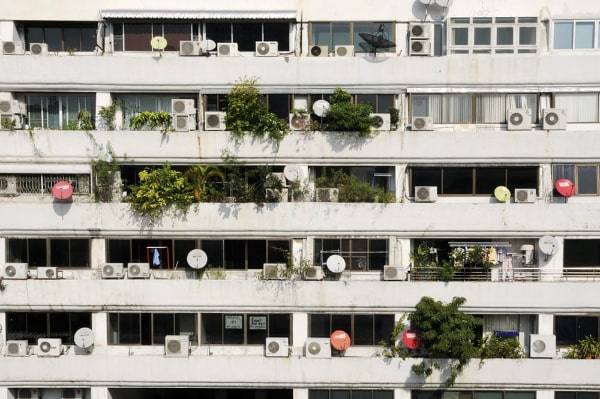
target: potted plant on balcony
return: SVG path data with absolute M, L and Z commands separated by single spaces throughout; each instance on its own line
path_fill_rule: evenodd
M 575 344 L 568 347 L 568 349 L 566 357 L 572 359 L 600 359 L 600 342 L 594 338 L 590 334 L 584 338 L 580 340 Z
M 218 166 L 209 164 L 207 165 L 194 165 L 184 172 L 184 175 L 192 185 L 193 189 L 194 197 L 198 202 L 205 201 L 203 202 L 209 201 L 213 198 L 218 197 L 218 193 L 224 191 L 219 189 L 212 183 L 223 184 L 225 181 L 225 174 Z

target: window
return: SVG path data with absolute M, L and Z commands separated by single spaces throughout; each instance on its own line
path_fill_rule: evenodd
M 310 24 L 310 45 L 324 45 L 328 46 L 330 51 L 334 51 L 336 45 L 353 45 L 355 52 L 366 52 L 371 51 L 369 46 L 365 45 L 364 40 L 360 37 L 359 33 L 379 34 L 379 28 L 383 29 L 383 37 L 389 40 L 395 37 L 394 23 L 389 21 L 384 21 L 380 22 L 315 22 Z M 377 51 L 384 52 L 394 52 L 396 47 L 378 49 Z
M 342 330 L 351 335 L 351 341 L 352 345 L 377 345 L 383 340 L 388 340 L 395 325 L 394 316 L 382 314 L 309 314 L 309 337 L 330 337 L 331 333 L 336 330 Z
M 564 250 L 563 267 L 600 267 L 600 239 L 564 239 Z
M 507 123 L 507 110 L 515 108 L 527 108 L 531 109 L 532 118 L 531 123 L 537 123 L 537 104 L 538 98 L 537 94 L 517 94 L 484 93 L 480 94 L 411 94 L 411 101 L 412 117 L 431 117 L 434 123 L 452 124 L 457 123 Z
M 600 21 L 587 21 L 559 20 L 554 22 L 553 27 L 554 31 L 553 38 L 553 48 L 558 50 L 589 49 L 600 49 L 598 25 Z
M 271 41 L 278 42 L 278 51 L 290 51 L 290 22 L 278 22 L 274 21 L 270 22 L 243 22 L 239 21 L 229 22 L 217 22 L 207 21 L 204 26 L 205 37 L 216 42 L 233 43 L 237 43 L 239 51 L 255 51 L 256 41 Z
M 388 240 L 384 239 L 343 239 L 336 238 L 332 239 L 314 239 L 314 260 L 315 264 L 325 265 L 327 258 L 332 255 L 339 255 L 343 257 L 346 263 L 346 269 L 358 271 L 382 270 L 384 265 L 388 263 Z
M 579 392 L 575 391 L 555 391 L 555 399 L 599 399 L 600 392 L 591 392 L 583 391 Z
M 598 178 L 599 174 L 598 169 L 600 165 L 596 164 L 557 164 L 552 167 L 553 175 L 553 181 L 557 181 L 559 179 L 568 179 L 575 184 L 576 191 L 576 195 L 598 195 L 598 189 L 599 185 Z M 559 195 L 556 191 L 554 195 Z
M 197 343 L 197 315 L 194 313 L 109 313 L 109 331 L 108 344 L 113 345 L 164 345 L 166 335 L 188 335 L 191 343 Z
M 471 17 L 450 18 L 450 38 L 449 48 L 451 54 L 493 54 L 537 53 L 537 30 L 538 22 L 536 17 Z
M 97 43 L 97 24 L 86 22 L 72 22 L 44 23 L 36 22 L 34 23 L 28 23 L 24 25 L 25 38 L 26 44 L 37 43 L 47 43 L 49 51 L 56 52 L 64 51 L 65 52 L 89 52 L 94 51 Z
M 267 337 L 291 337 L 291 314 L 232 314 L 210 313 L 204 313 L 201 315 L 202 325 L 202 336 L 201 340 L 202 344 L 235 345 L 256 345 L 260 344 L 264 345 Z
M 63 344 L 70 345 L 74 344 L 74 335 L 77 330 L 83 327 L 91 328 L 91 313 L 81 312 L 8 312 L 6 315 L 7 340 L 28 340 L 29 344 L 33 345 L 37 344 L 37 338 L 61 338 Z
M 30 267 L 43 266 L 72 267 L 90 267 L 90 241 L 87 239 L 70 239 L 22 238 L 13 238 L 7 240 L 7 261 L 28 263 Z
M 130 126 L 131 117 L 136 115 L 144 111 L 149 111 L 154 112 L 165 111 L 168 113 L 172 113 L 171 104 L 172 99 L 189 98 L 194 98 L 188 95 L 174 95 L 152 94 L 144 94 L 140 95 L 134 94 L 125 94 L 118 97 L 115 102 L 122 104 L 125 111 L 125 126 Z
M 532 188 L 537 189 L 537 167 L 524 166 L 518 167 L 502 167 L 413 167 L 409 169 L 410 177 L 410 187 L 414 190 L 414 186 L 437 186 L 438 194 L 445 195 L 484 195 L 491 196 L 497 186 L 507 186 L 512 192 L 516 188 Z
M 187 258 L 189 251 L 195 248 L 202 248 L 207 254 L 209 267 L 224 267 L 228 269 L 262 269 L 264 263 L 287 263 L 287 255 L 290 250 L 290 242 L 285 240 L 197 240 L 164 240 L 156 239 L 152 240 L 142 239 L 109 239 L 107 245 L 108 261 L 120 263 L 137 262 L 151 263 L 152 267 L 160 268 L 179 267 L 188 267 Z M 159 252 L 159 263 L 154 266 L 154 248 Z
M 455 391 L 439 390 L 435 391 L 417 390 L 413 390 L 411 393 L 411 399 L 536 399 L 536 392 L 520 391 Z
M 95 115 L 95 94 L 67 94 L 59 95 L 37 94 L 25 94 L 25 100 L 27 107 L 27 117 L 30 128 L 65 129 L 77 126 L 78 111 L 85 110 L 89 111 L 91 115 Z
M 600 108 L 599 93 L 556 93 L 554 96 L 554 107 L 566 109 L 568 122 L 599 122 L 600 115 L 599 110 Z
M 570 345 L 575 344 L 580 340 L 590 335 L 595 339 L 598 340 L 598 327 L 599 317 L 595 316 L 555 316 L 554 322 L 555 326 L 554 327 L 557 345 Z
M 310 389 L 308 399 L 394 399 L 394 390 L 352 390 L 334 389 L 330 390 L 322 389 Z
M 360 104 L 364 103 L 371 106 L 372 112 L 377 113 L 384 113 L 389 112 L 388 109 L 394 107 L 394 103 L 395 103 L 393 94 L 351 94 L 353 104 L 354 103 Z M 322 99 L 328 101 L 330 94 L 310 94 L 309 104 L 314 104 L 315 101 Z
M 113 22 L 114 47 L 114 51 L 152 51 L 150 43 L 151 39 L 155 36 L 163 36 L 167 41 L 167 46 L 164 51 L 179 51 L 179 41 L 192 40 L 198 36 L 198 25 L 194 23 L 180 23 L 170 22 L 166 23 L 160 22 Z
M 8 175 L 2 174 L 0 178 L 9 179 L 14 177 L 15 183 L 16 193 L 21 194 L 51 194 L 52 188 L 58 181 L 68 181 L 73 187 L 75 195 L 85 195 L 90 194 L 91 190 L 90 184 L 91 184 L 90 174 L 59 174 L 30 174 Z

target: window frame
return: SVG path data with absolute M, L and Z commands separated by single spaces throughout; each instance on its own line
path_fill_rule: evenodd
M 575 185 L 576 192 L 575 193 L 576 196 L 586 196 L 588 197 L 600 195 L 600 164 L 588 163 L 584 163 L 580 164 L 552 164 L 552 178 L 554 182 L 562 178 L 570 179 Z M 588 168 L 591 167 L 595 167 L 596 171 L 596 193 L 581 193 L 583 186 L 581 183 L 579 168 Z M 560 196 L 557 191 L 554 188 L 554 196 Z M 559 168 L 565 168 L 565 171 L 559 171 Z
M 581 51 L 600 50 L 600 20 L 596 19 L 554 19 L 552 22 L 552 30 L 551 34 L 552 42 L 552 50 L 561 52 L 566 51 Z M 592 41 L 592 47 L 577 47 L 577 24 L 589 24 L 589 23 L 593 24 Z M 571 42 L 569 47 L 556 47 L 557 39 L 556 41 L 558 31 L 557 24 L 571 24 Z
M 92 328 L 92 312 L 6 312 L 6 340 L 27 340 L 30 345 L 37 345 L 37 338 L 60 338 L 63 345 L 73 345 L 75 332 L 82 327 Z M 68 325 L 65 332 L 56 331 L 56 322 L 60 323 L 59 317 L 66 317 Z M 35 331 L 33 326 L 34 322 L 33 318 L 39 318 L 38 323 L 44 317 L 45 331 Z M 17 324 L 21 324 L 24 323 L 25 331 L 13 331 Z M 75 317 L 83 317 L 87 316 L 88 320 L 76 320 Z M 14 320 L 18 317 L 25 320 Z
M 44 267 L 75 268 L 91 268 L 91 239 L 87 238 L 8 238 L 6 245 L 6 262 L 17 262 L 28 263 L 29 267 Z M 53 255 L 53 252 L 62 252 L 55 246 L 61 242 L 66 242 L 68 249 L 68 264 L 53 264 L 59 255 Z M 86 240 L 88 245 L 83 247 L 84 251 L 87 247 L 87 260 L 79 264 L 73 261 L 73 258 L 77 258 L 77 251 L 83 248 L 79 247 L 73 248 L 73 242 L 83 243 Z M 21 252 L 26 251 L 20 255 L 25 255 L 25 259 L 21 256 L 19 257 L 14 253 L 15 249 L 11 249 L 11 245 L 18 245 L 17 242 L 25 243 L 25 249 L 21 248 Z M 36 256 L 34 254 L 41 251 L 41 248 L 31 248 L 34 241 L 43 246 L 44 253 Z M 45 262 L 41 259 L 45 257 Z
M 293 330 L 293 318 L 291 313 L 261 313 L 259 312 L 247 313 L 240 312 L 236 313 L 205 312 L 200 315 L 200 344 L 205 345 L 236 345 L 241 346 L 264 345 L 267 337 L 273 337 L 288 338 L 291 343 Z M 258 334 L 252 338 L 251 331 L 258 330 L 251 326 L 250 320 L 253 318 L 259 318 L 266 317 L 266 323 L 264 335 Z M 227 335 L 227 330 L 239 330 L 235 327 L 236 319 L 241 320 L 240 333 Z M 214 324 L 218 320 L 219 325 L 213 332 Z M 282 326 L 280 323 L 285 321 L 287 317 L 287 326 Z M 209 327 L 208 322 L 214 323 Z M 214 337 L 217 333 L 221 337 Z M 230 323 L 230 327 L 226 328 L 228 323 Z M 209 321 L 209 317 L 214 319 Z M 273 320 L 279 318 L 282 320 Z M 210 327 L 212 331 L 208 331 Z
M 396 323 L 394 314 L 374 313 L 352 313 L 344 314 L 322 313 L 308 313 L 308 329 L 310 337 L 318 337 L 329 338 L 332 332 L 339 329 L 343 330 L 350 335 L 352 346 L 371 346 L 380 345 L 382 340 L 388 340 L 391 333 L 394 328 Z M 367 333 L 357 330 L 360 326 L 356 319 L 362 317 L 372 317 L 372 324 L 370 332 L 371 338 L 364 336 Z M 318 331 L 324 328 L 330 332 L 324 334 Z M 389 322 L 389 325 L 382 325 Z M 371 343 L 364 343 L 365 340 Z M 318 325 L 322 325 L 320 329 Z
M 368 33 L 377 32 L 378 28 L 383 24 L 384 28 L 389 27 L 384 34 L 388 39 L 396 37 L 396 27 L 394 22 L 390 20 L 388 21 L 313 21 L 309 23 L 309 43 L 310 47 L 317 45 L 324 45 L 328 46 L 329 52 L 334 52 L 335 46 L 342 45 L 353 45 L 355 53 L 368 53 L 369 51 L 362 48 L 357 40 L 358 32 L 356 32 L 355 25 L 364 24 L 370 24 L 372 28 Z M 336 33 L 334 29 L 336 25 L 348 25 L 347 40 L 343 40 L 338 42 L 335 39 Z M 326 40 L 317 40 L 315 30 L 318 25 L 324 27 L 329 24 L 328 33 L 322 32 L 321 34 L 329 35 Z M 388 53 L 395 53 L 397 45 L 387 49 L 378 49 L 377 52 Z
M 133 345 L 148 346 L 156 346 L 165 344 L 165 335 L 188 335 L 191 344 L 197 344 L 198 340 L 198 314 L 193 312 L 109 312 L 107 316 L 107 344 L 111 346 L 129 346 Z M 192 325 L 194 330 L 191 334 L 186 334 L 182 322 L 182 317 L 192 317 L 193 321 Z M 131 327 L 129 334 L 136 334 L 139 339 L 135 343 L 133 339 L 125 340 L 124 337 L 127 332 L 123 331 L 126 323 Z M 172 329 L 166 331 L 164 325 L 164 321 L 155 320 L 165 316 L 172 316 Z M 137 316 L 137 332 L 135 329 L 135 316 Z
M 448 50 L 448 54 L 525 54 L 527 53 L 534 54 L 538 53 L 539 41 L 539 22 L 537 17 L 495 17 L 460 17 L 450 18 L 448 25 L 447 45 Z M 498 30 L 512 28 L 513 32 L 512 36 L 513 44 L 497 44 L 498 40 Z M 535 44 L 520 44 L 521 40 L 522 28 L 535 28 Z M 488 29 L 490 34 L 489 37 L 489 44 L 476 44 L 476 29 Z M 455 32 L 459 29 L 466 30 L 467 36 L 466 44 L 454 44 L 455 36 Z M 509 22 L 505 20 L 513 18 L 515 22 Z M 529 21 L 535 18 L 535 22 Z
M 356 237 L 352 238 L 348 238 L 314 237 L 313 243 L 314 252 L 313 259 L 314 264 L 325 266 L 327 258 L 334 254 L 342 256 L 346 263 L 346 269 L 354 272 L 359 271 L 382 271 L 384 266 L 389 263 L 390 249 L 389 239 L 385 238 L 360 238 Z M 385 252 L 370 250 L 375 243 L 380 244 L 385 244 Z M 384 254 L 385 259 L 378 261 L 382 264 L 371 265 L 376 262 L 381 255 L 379 254 Z M 362 243 L 366 244 L 366 250 L 359 250 Z M 338 241 L 337 250 L 333 248 L 335 246 L 335 241 Z M 332 249 L 322 249 L 324 248 L 332 248 Z M 359 248 L 355 250 L 352 248 Z

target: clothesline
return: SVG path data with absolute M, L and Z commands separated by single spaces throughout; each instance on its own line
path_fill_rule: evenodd
M 482 247 L 495 247 L 499 248 L 504 247 L 509 247 L 512 245 L 508 242 L 473 242 L 469 241 L 467 242 L 448 242 L 449 246 L 454 248 L 457 247 L 473 247 L 477 246 Z

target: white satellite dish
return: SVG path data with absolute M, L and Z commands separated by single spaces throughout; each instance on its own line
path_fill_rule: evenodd
M 303 179 L 303 172 L 302 168 L 298 165 L 292 164 L 288 165 L 286 165 L 283 172 L 286 179 L 292 181 L 299 181 Z
M 328 257 L 326 261 L 326 265 L 329 271 L 333 273 L 340 273 L 345 270 L 346 264 L 345 260 L 339 255 L 332 255 Z
M 425 5 L 429 5 L 435 2 L 433 1 L 435 0 L 419 0 L 420 2 L 421 3 Z
M 203 52 L 214 50 L 216 47 L 216 42 L 210 39 L 208 39 L 200 41 L 200 47 Z
M 328 111 L 330 107 L 330 103 L 325 100 L 318 100 L 314 102 L 312 107 L 313 111 L 316 115 L 320 117 L 324 117 Z
M 79 329 L 75 333 L 74 338 L 74 342 L 76 346 L 80 348 L 87 349 L 93 346 L 95 337 L 93 332 L 90 328 L 84 327 Z
M 162 36 L 156 36 L 152 38 L 150 42 L 151 46 L 154 50 L 161 50 L 161 51 L 165 49 L 167 45 L 167 39 Z
M 447 8 L 451 6 L 453 2 L 453 0 L 434 0 L 437 5 L 444 8 Z
M 557 253 L 559 248 L 559 244 L 556 238 L 552 236 L 547 235 L 539 238 L 538 246 L 541 252 L 548 256 L 553 255 Z
M 201 249 L 193 249 L 188 253 L 187 258 L 187 262 L 189 266 L 195 269 L 199 269 L 204 268 L 207 264 L 208 259 L 206 253 Z

